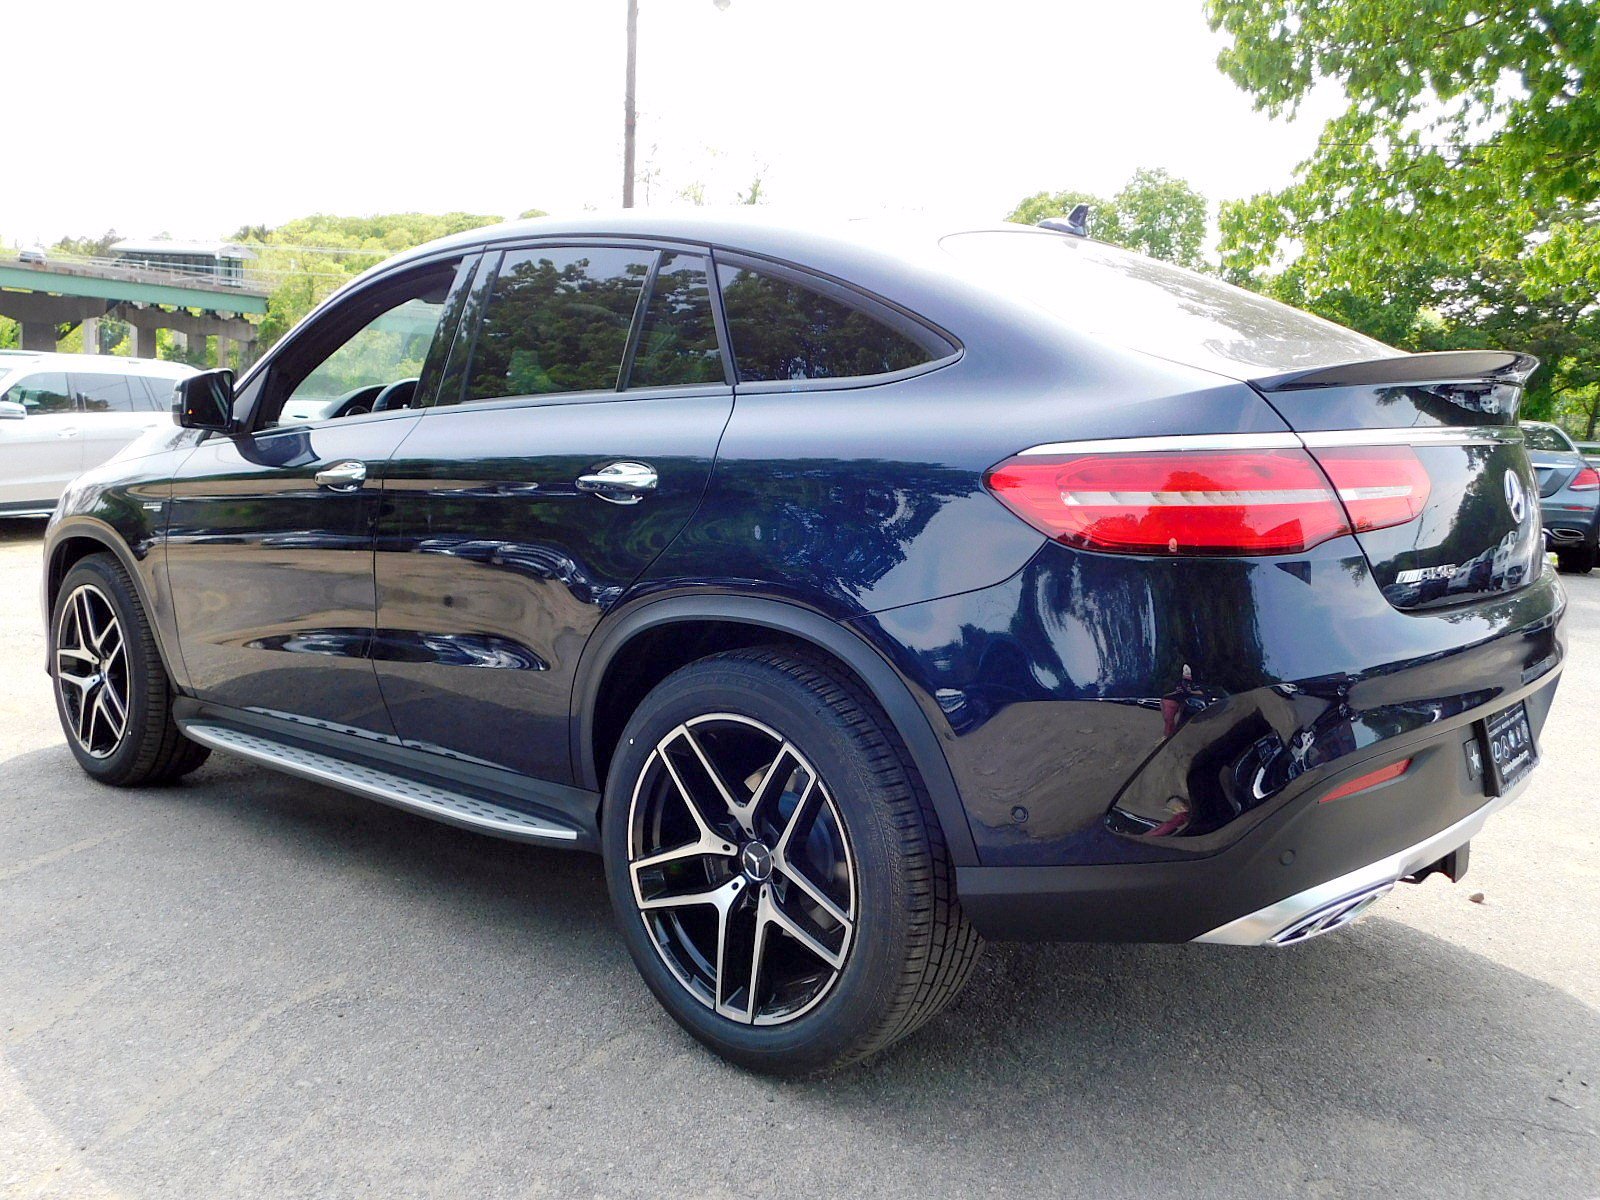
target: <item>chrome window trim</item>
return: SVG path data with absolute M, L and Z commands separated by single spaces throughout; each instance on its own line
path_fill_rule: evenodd
M 1490 445 L 1522 442 L 1522 432 L 1519 427 L 1479 426 L 1475 427 L 1415 427 L 1295 432 L 1227 433 L 1136 437 L 1058 442 L 1037 445 L 1019 451 L 1017 456 L 1090 454 L 1101 453 L 1141 453 L 1289 449 L 1397 445 L 1421 446 Z

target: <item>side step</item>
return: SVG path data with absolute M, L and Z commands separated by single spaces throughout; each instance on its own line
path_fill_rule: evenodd
M 232 752 L 294 775 L 368 797 L 393 806 L 471 830 L 514 840 L 544 843 L 572 843 L 578 841 L 579 831 L 496 803 L 404 777 L 372 766 L 350 762 L 321 752 L 220 725 L 201 723 L 184 723 L 182 732 L 195 741 L 215 749 Z

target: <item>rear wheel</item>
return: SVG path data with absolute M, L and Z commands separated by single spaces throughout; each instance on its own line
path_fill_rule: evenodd
M 1558 571 L 1573 574 L 1588 574 L 1596 564 L 1597 552 L 1595 547 L 1583 547 L 1578 549 L 1557 551 Z
M 982 944 L 955 903 L 952 868 L 921 782 L 873 701 L 825 665 L 785 650 L 757 649 L 719 655 L 684 667 L 653 690 L 632 716 L 610 770 L 603 815 L 603 836 L 610 893 L 631 954 L 651 990 L 680 1024 L 712 1050 L 749 1068 L 787 1075 L 809 1074 L 864 1058 L 915 1029 L 954 997 L 970 973 Z
M 172 689 L 156 647 L 154 635 L 127 571 L 109 554 L 95 554 L 80 560 L 67 574 L 58 593 L 51 621 L 51 672 L 58 711 L 68 745 L 84 770 L 96 780 L 121 787 L 172 782 L 197 768 L 208 758 L 209 750 L 181 735 L 171 713 Z

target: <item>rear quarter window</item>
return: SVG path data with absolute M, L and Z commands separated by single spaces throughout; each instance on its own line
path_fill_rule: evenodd
M 910 318 L 828 282 L 777 268 L 759 268 L 737 264 L 719 264 L 718 277 L 731 347 L 739 382 L 818 380 L 872 377 L 912 369 L 949 356 L 954 348 L 942 338 Z

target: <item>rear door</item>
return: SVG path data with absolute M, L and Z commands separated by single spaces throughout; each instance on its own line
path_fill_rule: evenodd
M 84 469 L 81 436 L 82 419 L 65 372 L 31 372 L 11 382 L 0 399 L 21 404 L 28 414 L 20 419 L 0 420 L 0 509 L 29 511 L 52 507 L 68 483 Z
M 80 437 L 83 448 L 82 470 L 98 465 L 111 457 L 150 428 L 158 424 L 172 424 L 170 403 L 164 413 L 157 411 L 143 380 L 111 372 L 74 372 L 68 374 L 83 416 Z
M 634 244 L 540 244 L 506 251 L 480 276 L 461 332 L 437 406 L 428 410 L 389 467 L 376 556 L 379 607 L 373 657 L 398 735 L 424 748 L 555 782 L 571 781 L 568 722 L 574 670 L 580 651 L 601 617 L 691 518 L 704 490 L 733 399 L 718 340 L 705 252 Z

